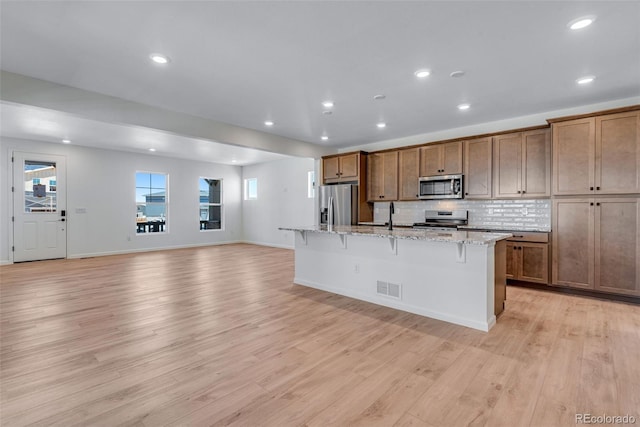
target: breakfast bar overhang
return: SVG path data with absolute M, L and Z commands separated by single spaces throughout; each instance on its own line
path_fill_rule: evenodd
M 506 240 L 511 234 L 458 231 L 445 232 L 405 229 L 388 230 L 381 227 L 355 226 L 292 227 L 280 229 L 295 231 L 295 272 L 294 283 L 417 314 L 488 332 L 496 321 L 496 315 L 502 311 L 506 294 Z

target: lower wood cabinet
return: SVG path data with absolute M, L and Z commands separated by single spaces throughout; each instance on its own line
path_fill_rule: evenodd
M 545 284 L 549 284 L 549 252 L 548 233 L 521 233 L 513 232 L 514 237 L 507 240 L 506 256 L 507 278 L 517 280 Z
M 553 245 L 552 284 L 640 297 L 640 198 L 635 197 L 623 198 L 603 198 L 571 198 L 554 200 L 553 209 Z

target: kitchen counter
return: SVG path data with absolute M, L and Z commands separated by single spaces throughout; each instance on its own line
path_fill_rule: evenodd
M 506 239 L 512 236 L 510 233 L 491 233 L 459 230 L 445 231 L 438 231 L 408 228 L 394 228 L 392 231 L 382 227 L 357 225 L 359 226 L 334 226 L 329 230 L 327 226 L 280 228 L 284 230 L 303 232 L 326 233 L 344 235 L 353 235 L 413 240 L 421 240 L 435 242 L 454 243 L 458 243 L 470 245 L 486 245 L 494 243 L 497 241 Z
M 472 231 L 477 230 L 489 230 L 497 232 L 542 232 L 549 233 L 552 231 L 548 228 L 533 227 L 521 226 L 516 227 L 496 226 L 485 226 L 467 225 L 462 226 L 458 226 L 459 229 Z
M 390 230 L 376 226 L 322 226 L 318 227 L 284 227 L 280 230 L 295 231 L 295 270 L 294 283 L 409 312 L 481 330 L 486 332 L 495 324 L 497 315 L 503 311 L 506 294 L 506 240 L 512 234 L 463 231 L 435 231 L 406 228 Z
M 359 222 L 358 225 L 361 226 L 368 226 L 383 227 L 387 227 L 389 223 L 367 222 Z M 393 226 L 396 227 L 404 227 L 409 228 L 413 227 L 413 224 L 403 223 L 396 223 L 394 220 Z

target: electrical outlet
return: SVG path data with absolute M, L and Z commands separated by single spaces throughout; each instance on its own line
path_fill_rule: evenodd
M 354 271 L 355 273 L 359 273 L 360 271 L 360 269 L 359 264 L 355 264 L 354 267 Z
M 131 241 L 131 235 L 127 235 L 126 239 L 127 241 Z

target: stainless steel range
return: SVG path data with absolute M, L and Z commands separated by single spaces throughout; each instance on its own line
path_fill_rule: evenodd
M 412 228 L 419 229 L 424 229 L 438 231 L 449 231 L 456 230 L 458 226 L 464 225 L 468 224 L 468 210 L 455 210 L 451 211 L 435 210 L 425 210 L 425 221 L 420 223 L 414 223 Z

